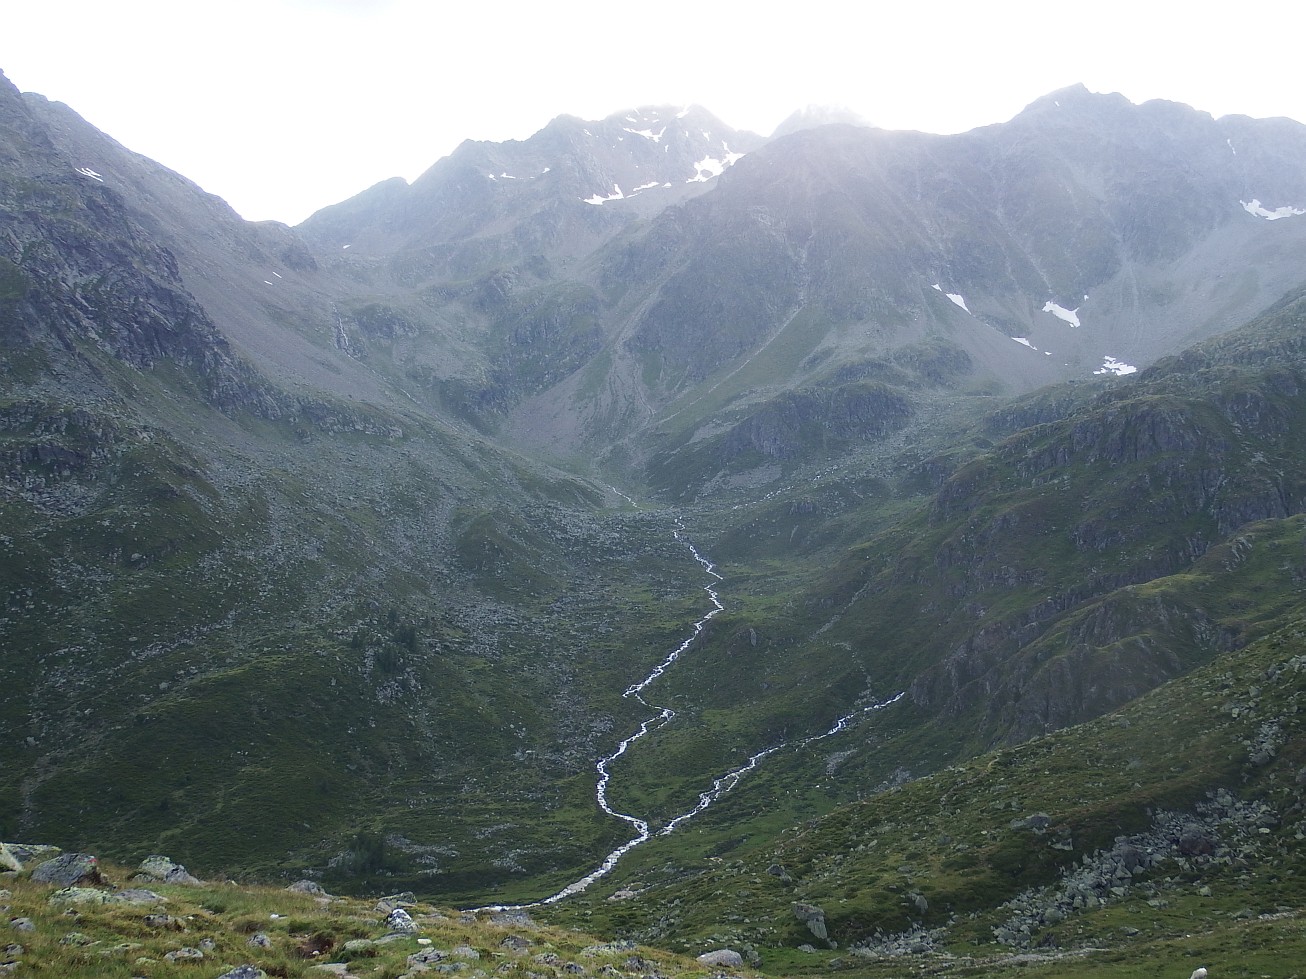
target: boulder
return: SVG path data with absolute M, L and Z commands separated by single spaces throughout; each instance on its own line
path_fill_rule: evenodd
M 15 855 L 13 855 L 9 849 L 7 844 L 0 842 L 0 870 L 7 870 L 15 872 L 21 872 L 23 868 L 22 864 Z
M 382 913 L 388 913 L 398 908 L 414 906 L 417 902 L 416 896 L 411 892 L 403 892 L 382 897 L 375 906 L 375 910 Z
M 94 855 L 78 853 L 66 853 L 41 863 L 32 871 L 31 879 L 35 882 L 55 884 L 61 887 L 70 887 L 80 884 L 99 884 L 104 883 L 98 868 L 98 860 Z
M 190 874 L 183 865 L 176 863 L 166 856 L 155 854 L 149 856 L 142 861 L 137 874 L 166 883 L 194 886 L 201 885 L 202 881 Z
M 266 979 L 267 973 L 256 966 L 251 964 L 244 964 L 220 975 L 217 979 Z
M 1189 823 L 1182 828 L 1177 844 L 1179 852 L 1186 857 L 1209 855 L 1215 851 L 1216 842 L 1203 826 L 1197 823 Z
M 50 903 L 67 904 L 106 904 L 114 902 L 112 893 L 101 889 L 74 886 L 62 888 L 54 892 L 48 899 Z
M 778 878 L 783 883 L 791 883 L 792 879 L 784 867 L 784 866 L 778 863 L 773 863 L 766 868 L 767 873 Z
M 164 959 L 170 962 L 179 962 L 200 961 L 205 958 L 204 952 L 199 949 L 191 947 L 184 947 L 164 954 Z
M 1036 812 L 1024 817 L 1012 820 L 1009 825 L 1012 830 L 1028 829 L 1041 834 L 1047 829 L 1051 821 L 1048 814 L 1041 812 Z
M 396 908 L 387 915 L 385 923 L 391 933 L 406 934 L 415 934 L 419 930 L 417 924 L 403 908 Z
M 529 928 L 536 927 L 536 924 L 530 916 L 528 912 L 522 909 L 512 909 L 493 913 L 489 919 L 492 924 L 508 927 L 514 927 Z
M 288 891 L 316 896 L 328 896 L 327 893 L 321 885 L 313 881 L 306 879 L 302 879 L 293 883 L 287 887 Z
M 795 916 L 804 923 L 815 937 L 821 940 L 828 940 L 828 936 L 823 909 L 815 905 L 799 902 L 792 904 L 792 910 Z
M 21 932 L 32 932 L 36 930 L 35 925 L 29 917 L 17 917 L 10 920 L 10 927 L 14 930 Z
M 718 949 L 697 955 L 697 961 L 705 966 L 731 968 L 742 967 L 743 959 L 740 953 L 730 949 Z
M 262 932 L 257 932 L 250 936 L 246 943 L 248 947 L 257 948 L 268 948 L 272 947 L 272 941 L 266 933 Z

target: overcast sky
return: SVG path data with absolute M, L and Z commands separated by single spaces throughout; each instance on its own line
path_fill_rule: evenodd
M 1297 56 L 1306 26 L 1306 6 L 1249 0 L 1236 4 L 1099 0 L 1093 3 L 1007 2 L 749 2 L 660 0 L 656 3 L 381 0 L 33 0 L 8 5 L 0 38 L 0 69 L 21 89 L 62 101 L 128 147 L 160 161 L 224 198 L 247 218 L 298 222 L 319 207 L 344 199 L 389 176 L 414 178 L 464 139 L 523 139 L 561 113 L 596 119 L 639 104 L 701 104 L 733 126 L 767 134 L 794 109 L 812 103 L 845 105 L 879 126 L 947 133 L 1007 120 L 1042 94 L 1080 81 L 1097 92 L 1121 92 L 1136 103 L 1157 97 L 1183 102 L 1213 114 L 1284 115 L 1306 121 L 1306 93 Z

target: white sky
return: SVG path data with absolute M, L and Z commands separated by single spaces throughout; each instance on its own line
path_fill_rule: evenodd
M 7 5 L 0 37 L 0 68 L 19 88 L 65 102 L 106 133 L 222 196 L 247 218 L 295 221 L 395 174 L 411 180 L 464 139 L 523 139 L 563 112 L 592 120 L 642 103 L 701 104 L 735 127 L 767 134 L 794 109 L 812 103 L 846 105 L 881 127 L 954 132 L 1008 119 L 1040 95 L 1079 81 L 1098 92 L 1121 92 L 1135 102 L 1167 97 L 1213 113 L 1306 118 L 1306 94 L 1297 53 L 1306 32 L 1306 4 L 1245 0 L 1237 5 L 1139 0 L 1080 3 L 938 0 L 927 3 L 812 0 L 783 5 L 761 0 L 668 0 L 640 5 L 576 0 L 441 3 L 436 0 L 34 0 Z

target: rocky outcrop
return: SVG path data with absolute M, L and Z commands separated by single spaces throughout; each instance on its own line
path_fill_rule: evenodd
M 1256 860 L 1267 833 L 1281 821 L 1277 813 L 1264 802 L 1239 800 L 1222 788 L 1190 812 L 1157 812 L 1150 828 L 1144 833 L 1118 837 L 1112 846 L 1087 855 L 1065 873 L 1055 885 L 1021 893 L 1003 906 L 1010 913 L 1004 923 L 994 928 L 994 938 L 1007 945 L 1028 946 L 1040 928 L 1059 923 L 1077 911 L 1094 909 L 1142 890 L 1161 907 L 1164 901 L 1152 879 L 1154 869 L 1167 867 L 1194 874 L 1226 867 L 1243 867 Z
M 879 438 L 902 427 L 912 416 L 910 400 L 902 393 L 886 385 L 870 382 L 859 382 L 824 391 L 805 390 L 786 394 L 768 402 L 733 427 L 723 440 L 720 451 L 721 461 L 727 463 L 749 450 L 774 459 L 790 459 L 821 449 L 825 451 Z

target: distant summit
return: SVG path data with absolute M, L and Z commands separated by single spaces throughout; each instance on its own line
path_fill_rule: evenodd
M 852 110 L 844 106 L 838 106 L 810 104 L 795 111 L 782 122 L 772 134 L 772 138 L 777 138 L 800 131 L 834 124 L 851 125 L 866 128 L 873 128 L 873 124 Z

